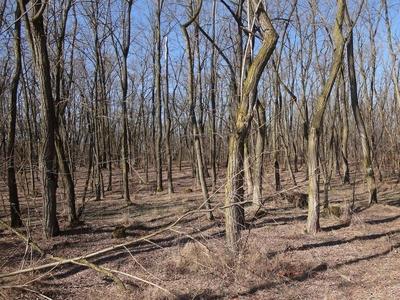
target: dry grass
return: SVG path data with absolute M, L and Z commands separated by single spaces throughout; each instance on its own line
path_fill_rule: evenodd
M 333 214 L 326 214 L 321 220 L 322 230 L 315 237 L 304 233 L 307 214 L 306 210 L 294 206 L 286 199 L 278 197 L 266 186 L 266 194 L 274 195 L 265 205 L 266 214 L 254 217 L 251 206 L 245 209 L 249 228 L 242 233 L 244 248 L 240 253 L 234 255 L 225 247 L 223 211 L 215 210 L 215 222 L 206 221 L 204 214 L 195 213 L 189 216 L 175 227 L 141 243 L 104 254 L 90 260 L 100 266 L 136 276 L 157 286 L 116 273 L 128 289 L 123 293 L 113 281 L 96 271 L 74 265 L 66 265 L 37 272 L 31 272 L 8 278 L 0 279 L 0 299 L 185 299 L 396 299 L 400 293 L 400 207 L 399 185 L 393 183 L 380 185 L 380 204 L 367 208 L 366 186 L 360 181 L 356 184 L 354 209 L 350 209 L 352 186 L 341 186 L 337 178 L 329 197 L 333 206 L 340 208 L 340 218 Z M 175 178 L 177 192 L 172 195 L 151 192 L 146 185 L 138 183 L 133 207 L 126 207 L 121 197 L 117 183 L 101 202 L 87 202 L 83 224 L 77 228 L 68 228 L 64 213 L 61 208 L 60 223 L 63 235 L 50 240 L 44 240 L 41 236 L 40 219 L 40 198 L 27 198 L 20 201 L 25 222 L 29 221 L 31 236 L 47 253 L 66 258 L 84 255 L 115 245 L 142 237 L 165 227 L 186 212 L 198 208 L 202 202 L 199 188 L 185 194 L 186 187 L 194 185 L 187 169 Z M 2 274 L 24 268 L 43 265 L 52 261 L 43 258 L 4 228 L 0 228 L 0 269 Z M 126 238 L 112 239 L 112 233 L 118 225 L 126 228 Z M 213 205 L 222 202 L 223 196 L 222 191 L 212 197 Z M 297 190 L 304 193 L 307 182 L 299 180 L 303 185 Z M 5 204 L 0 211 L 0 217 L 5 221 Z M 289 179 L 282 176 L 287 188 L 291 187 Z M 272 180 L 268 175 L 265 179 L 266 183 Z M 77 192 L 82 183 L 78 181 Z M 133 178 L 133 183 L 140 180 Z

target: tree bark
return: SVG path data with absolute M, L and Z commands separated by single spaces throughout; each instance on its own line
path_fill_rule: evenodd
M 20 212 L 19 201 L 16 178 L 15 169 L 14 151 L 15 147 L 16 124 L 17 104 L 17 97 L 19 82 L 21 71 L 21 20 L 20 22 L 21 14 L 21 9 L 17 4 L 15 11 L 14 36 L 14 71 L 12 76 L 11 85 L 9 126 L 8 129 L 8 140 L 6 152 L 6 156 L 8 164 L 7 171 L 7 178 L 9 194 L 11 223 L 11 227 L 16 228 L 23 226 L 20 216 Z
M 255 155 L 253 173 L 253 205 L 257 212 L 262 205 L 262 182 L 264 165 L 264 149 L 266 134 L 266 122 L 265 109 L 263 105 L 257 100 L 257 130 L 255 151 Z
M 191 129 L 194 142 L 195 154 L 197 165 L 198 176 L 200 181 L 203 196 L 204 204 L 207 210 L 207 220 L 213 220 L 214 218 L 211 209 L 210 200 L 206 183 L 204 169 L 204 164 L 199 133 L 197 119 L 196 121 L 195 109 L 194 84 L 194 66 L 190 41 L 187 29 L 197 18 L 201 8 L 202 4 L 202 0 L 199 0 L 197 6 L 196 10 L 191 17 L 189 21 L 182 25 L 181 26 L 182 32 L 185 40 L 186 48 L 186 53 L 188 61 L 188 93 L 190 110 L 189 112 Z
M 324 114 L 331 91 L 338 73 L 343 63 L 344 49 L 344 39 L 342 33 L 342 29 L 345 6 L 346 8 L 345 0 L 338 0 L 337 5 L 337 12 L 333 35 L 335 43 L 335 48 L 333 56 L 333 61 L 330 70 L 328 78 L 324 85 L 321 93 L 317 99 L 317 101 L 314 115 L 311 121 L 308 137 L 308 170 L 309 178 L 307 232 L 311 234 L 316 234 L 320 228 L 319 219 L 320 200 L 319 189 L 320 174 L 319 157 L 319 141 L 321 128 Z
M 215 192 L 216 190 L 216 182 L 217 178 L 216 165 L 217 145 L 216 144 L 216 92 L 217 94 L 216 87 L 216 78 L 217 80 L 216 71 L 216 62 L 217 58 L 215 48 L 216 47 L 212 47 L 211 54 L 211 63 L 210 68 L 211 72 L 210 81 L 210 91 L 211 113 L 211 135 L 210 158 L 211 167 L 212 187 L 212 191 Z M 212 40 L 215 41 L 215 24 L 216 6 L 216 2 L 217 1 L 213 0 L 212 15 Z
M 121 105 L 122 109 L 122 138 L 121 157 L 122 171 L 123 193 L 123 197 L 125 202 L 128 206 L 133 204 L 130 198 L 129 181 L 129 173 L 128 134 L 128 119 L 127 104 L 128 82 L 128 57 L 131 40 L 130 41 L 131 31 L 131 10 L 133 2 L 130 0 L 123 2 L 124 10 L 123 8 L 122 27 L 123 32 L 122 51 L 123 56 L 122 59 L 122 78 L 121 82 L 122 96 L 122 101 Z
M 157 192 L 163 192 L 162 171 L 162 110 L 161 80 L 161 11 L 163 3 L 163 0 L 156 0 L 156 26 L 154 30 L 155 56 L 155 81 L 156 103 L 156 119 L 157 127 L 155 143 L 156 159 L 156 188 Z
M 69 82 L 66 82 L 63 76 L 64 72 L 64 44 L 66 28 L 69 11 L 72 6 L 71 0 L 65 3 L 61 18 L 58 23 L 60 27 L 58 31 L 59 34 L 56 41 L 57 45 L 56 55 L 55 78 L 55 99 L 56 115 L 58 123 L 58 129 L 55 134 L 55 143 L 58 166 L 61 172 L 60 174 L 63 182 L 64 190 L 64 194 L 67 200 L 68 213 L 68 221 L 71 227 L 77 226 L 78 220 L 76 212 L 76 205 L 75 189 L 73 181 L 72 171 L 67 160 L 64 142 L 66 138 L 65 130 L 61 130 L 65 122 L 64 120 L 65 110 L 67 106 L 67 100 L 69 100 L 69 89 L 71 86 L 72 78 L 72 74 L 70 75 Z M 63 138 L 61 135 L 62 132 Z
M 167 174 L 168 194 L 173 194 L 174 193 L 172 173 L 172 164 L 171 141 L 171 118 L 169 98 L 169 71 L 168 67 L 169 61 L 169 54 L 168 39 L 166 36 L 165 43 L 165 85 L 164 100 L 165 122 L 165 144 L 167 163 Z
M 341 114 L 342 124 L 342 134 L 341 141 L 342 139 L 341 152 L 342 159 L 343 179 L 343 184 L 350 184 L 350 174 L 348 160 L 348 136 L 349 132 L 348 115 L 348 103 L 347 105 L 345 90 L 346 90 L 345 85 L 343 69 L 340 75 L 340 95 L 339 95 L 342 106 Z
M 348 67 L 350 86 L 351 104 L 357 128 L 360 135 L 362 148 L 364 159 L 364 164 L 365 174 L 367 181 L 369 192 L 369 205 L 371 205 L 378 202 L 377 197 L 377 190 L 375 180 L 374 172 L 372 164 L 371 153 L 368 137 L 367 131 L 365 125 L 359 106 L 358 101 L 357 90 L 357 86 L 354 61 L 353 40 L 353 30 L 351 29 L 350 35 L 349 39 L 347 43 L 347 51 Z M 351 19 L 346 12 L 346 17 L 348 25 L 351 26 L 353 25 Z
M 226 235 L 227 245 L 234 251 L 241 249 L 240 240 L 240 230 L 244 228 L 244 213 L 243 206 L 240 204 L 243 200 L 243 182 L 244 166 L 243 162 L 244 156 L 244 144 L 248 135 L 248 131 L 252 116 L 253 108 L 256 103 L 256 96 L 257 86 L 263 72 L 276 46 L 278 36 L 261 2 L 255 1 L 251 1 L 255 15 L 264 33 L 262 44 L 258 53 L 251 65 L 244 84 L 232 133 L 230 137 L 228 153 L 228 164 L 226 185 L 225 192 L 225 213 Z
M 30 13 L 30 17 L 26 14 L 25 1 L 19 0 L 21 11 L 25 16 L 25 24 L 29 37 L 28 39 L 34 60 L 35 68 L 39 83 L 41 107 L 41 133 L 39 167 L 41 174 L 43 205 L 43 233 L 46 238 L 57 236 L 59 233 L 59 228 L 56 211 L 57 170 L 55 142 L 55 131 L 57 127 L 57 121 L 55 113 L 54 101 L 52 93 L 49 57 L 47 49 L 47 40 L 44 25 L 43 14 L 48 2 L 36 1 Z

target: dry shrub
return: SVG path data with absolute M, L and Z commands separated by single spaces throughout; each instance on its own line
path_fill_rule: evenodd
M 185 270 L 189 272 L 195 272 L 201 269 L 210 268 L 213 264 L 212 260 L 213 260 L 212 256 L 209 250 L 202 244 L 198 242 L 188 242 L 180 249 L 178 254 L 175 259 L 176 266 L 178 270 Z
M 230 255 L 227 250 L 221 247 L 211 250 L 205 245 L 196 241 L 185 243 L 177 252 L 176 252 L 170 261 L 173 265 L 173 267 L 177 273 L 181 274 L 188 273 L 192 273 L 200 271 L 213 271 L 220 274 L 228 273 L 232 266 L 234 258 Z
M 270 275 L 271 271 L 271 264 L 270 266 L 271 261 L 268 258 L 266 254 L 258 251 L 257 251 L 253 253 L 247 253 L 243 261 L 243 267 L 247 269 L 250 273 L 255 275 L 263 279 L 267 278 Z
M 125 213 L 123 214 L 122 214 L 121 218 L 117 220 L 117 223 L 122 225 L 128 227 L 132 226 L 136 224 L 135 220 L 131 219 L 133 218 L 129 216 L 130 215 Z

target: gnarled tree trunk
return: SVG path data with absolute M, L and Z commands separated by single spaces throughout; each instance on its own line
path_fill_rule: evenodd
M 244 227 L 244 212 L 242 204 L 243 198 L 244 156 L 244 145 L 248 135 L 248 131 L 252 117 L 253 112 L 253 108 L 256 103 L 257 95 L 257 86 L 263 72 L 276 46 L 278 36 L 261 2 L 252 0 L 251 4 L 256 17 L 264 33 L 263 37 L 263 41 L 259 51 L 251 65 L 246 78 L 241 95 L 237 113 L 229 143 L 227 179 L 225 195 L 225 217 L 226 237 L 227 243 L 231 250 L 236 251 L 240 249 L 240 232 Z

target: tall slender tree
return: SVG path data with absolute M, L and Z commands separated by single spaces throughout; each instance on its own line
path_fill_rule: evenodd
M 55 59 L 56 63 L 55 67 L 54 84 L 54 98 L 56 110 L 56 115 L 59 129 L 55 135 L 55 144 L 57 157 L 57 161 L 60 171 L 60 176 L 62 179 L 64 187 L 64 194 L 67 200 L 68 214 L 68 219 L 70 226 L 75 227 L 78 221 L 75 202 L 76 201 L 75 190 L 72 173 L 66 154 L 65 146 L 66 138 L 66 132 L 63 128 L 65 121 L 65 113 L 70 94 L 72 79 L 72 73 L 66 79 L 65 72 L 65 50 L 64 52 L 65 43 L 66 29 L 68 20 L 69 12 L 72 6 L 72 0 L 64 0 L 59 3 L 61 8 L 60 10 L 61 14 L 60 18 L 56 18 L 57 5 L 54 9 L 54 19 L 59 27 L 56 31 L 55 41 L 56 39 Z M 73 59 L 73 55 L 72 53 L 71 64 Z
M 157 127 L 155 143 L 156 172 L 156 188 L 157 192 L 163 192 L 163 183 L 162 176 L 163 178 L 162 159 L 162 140 L 163 136 L 162 121 L 162 102 L 161 69 L 161 57 L 162 53 L 161 36 L 161 13 L 164 1 L 165 0 L 156 0 L 156 8 L 155 12 L 156 16 L 156 22 L 154 30 L 155 56 L 154 61 L 155 59 L 155 78 L 156 108 L 156 121 Z
M 39 86 L 41 110 L 41 136 L 39 166 L 41 174 L 42 193 L 43 201 L 43 233 L 46 238 L 50 238 L 59 235 L 59 227 L 56 213 L 57 197 L 56 199 L 57 181 L 57 168 L 55 142 L 55 132 L 57 129 L 57 122 L 52 91 L 49 56 L 47 46 L 47 36 L 45 30 L 44 19 L 43 15 L 49 2 L 44 2 L 38 0 L 31 4 L 32 8 L 27 12 L 26 5 L 31 1 L 23 0 L 17 0 L 20 6 L 21 12 L 24 17 L 24 21 L 29 43 L 34 61 L 35 69 L 38 80 Z
M 320 203 L 319 187 L 320 177 L 319 154 L 321 128 L 323 123 L 323 118 L 330 94 L 334 84 L 335 80 L 343 62 L 345 41 L 342 32 L 343 23 L 346 4 L 344 0 L 337 0 L 337 10 L 333 34 L 335 48 L 328 77 L 317 100 L 316 106 L 314 110 L 314 115 L 311 121 L 308 136 L 308 172 L 309 176 L 308 207 L 307 232 L 311 234 L 316 234 L 320 227 L 319 221 Z
M 165 65 L 164 70 L 165 68 L 164 85 L 164 105 L 165 127 L 165 144 L 167 164 L 167 173 L 168 193 L 170 194 L 174 193 L 172 173 L 172 159 L 173 161 L 171 150 L 171 127 L 172 123 L 171 118 L 170 104 L 169 89 L 169 55 L 168 36 L 165 39 L 165 49 L 164 51 L 165 57 L 164 61 Z
M 367 181 L 369 192 L 369 206 L 378 202 L 377 197 L 377 191 L 374 172 L 372 164 L 371 152 L 371 148 L 369 142 L 368 135 L 364 121 L 358 104 L 357 85 L 355 67 L 353 45 L 353 23 L 350 18 L 347 8 L 345 12 L 347 25 L 349 26 L 350 30 L 350 34 L 349 38 L 347 42 L 347 61 L 349 77 L 350 87 L 351 104 L 357 128 L 360 135 L 362 148 L 364 159 L 364 166 L 365 174 Z
M 122 19 L 122 33 L 123 31 L 122 40 L 122 77 L 121 81 L 122 97 L 122 101 L 121 105 L 122 109 L 122 137 L 121 158 L 122 170 L 123 192 L 123 198 L 127 205 L 133 205 L 130 199 L 129 182 L 129 168 L 128 141 L 128 118 L 127 105 L 128 83 L 128 58 L 131 41 L 131 13 L 133 2 L 133 0 L 122 1 L 123 14 Z
M 197 165 L 198 176 L 200 181 L 205 206 L 207 210 L 207 219 L 212 220 L 214 219 L 213 215 L 211 210 L 210 199 L 206 182 L 205 178 L 204 167 L 203 155 L 202 153 L 200 137 L 197 120 L 196 119 L 195 109 L 196 105 L 194 91 L 194 65 L 191 46 L 189 35 L 187 29 L 195 21 L 199 14 L 202 6 L 202 0 L 198 0 L 197 6 L 187 22 L 181 25 L 181 29 L 185 40 L 186 48 L 186 54 L 188 62 L 188 89 L 189 111 L 190 124 L 194 143 L 194 148 Z
M 12 227 L 20 227 L 22 223 L 20 216 L 20 211 L 18 193 L 15 170 L 15 161 L 14 157 L 15 151 L 16 121 L 17 113 L 17 103 L 18 89 L 21 71 L 21 9 L 17 3 L 15 10 L 14 33 L 14 71 L 12 77 L 11 83 L 10 106 L 10 111 L 8 131 L 8 139 L 6 155 L 8 165 L 7 168 L 7 179 L 8 185 L 10 206 L 11 224 Z

